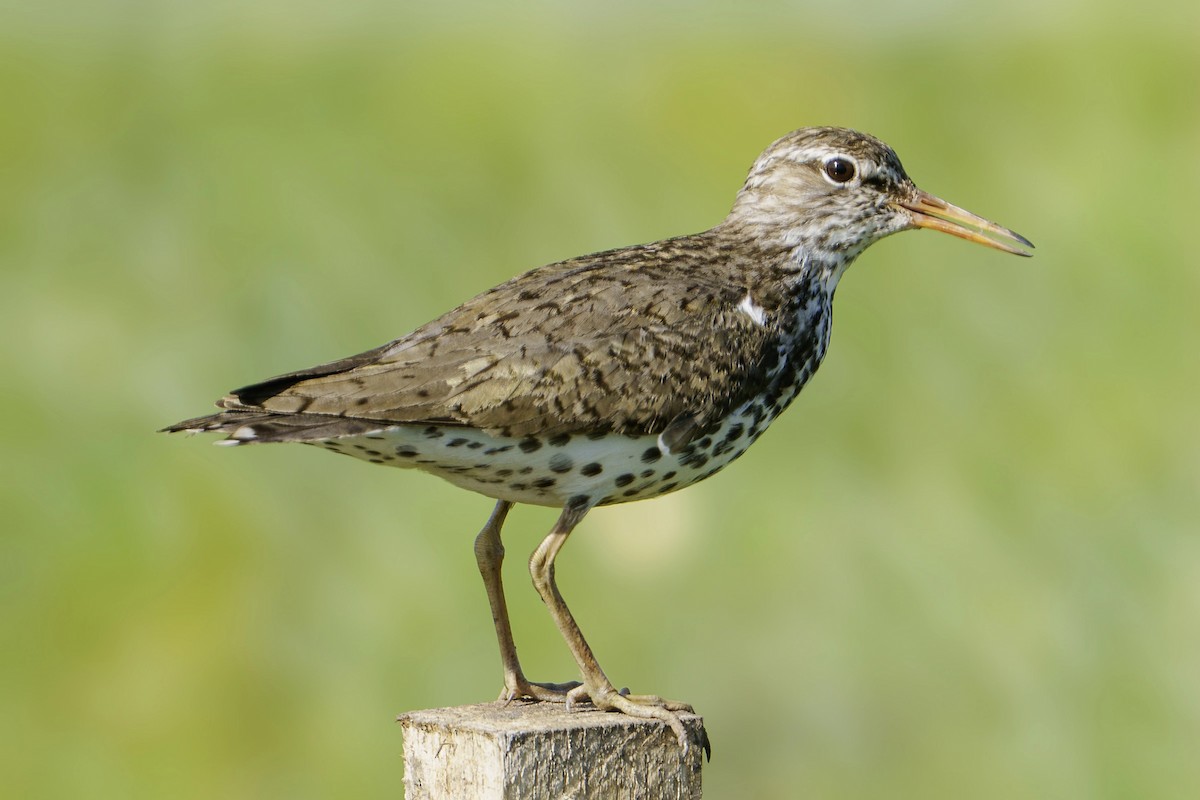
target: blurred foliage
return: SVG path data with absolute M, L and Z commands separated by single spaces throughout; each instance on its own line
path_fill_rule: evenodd
M 228 387 L 378 345 L 517 271 L 579 253 L 703 229 L 722 218 L 752 159 L 774 138 L 799 125 L 833 123 L 869 130 L 895 146 L 918 184 L 1033 238 L 1038 256 L 1023 261 L 932 234 L 904 234 L 872 248 L 841 285 L 835 341 L 823 371 L 747 458 L 700 489 L 591 515 L 560 560 L 560 581 L 609 674 L 621 685 L 691 700 L 706 717 L 717 749 L 705 776 L 709 797 L 1195 798 L 1200 792 L 1200 438 L 1195 185 L 1200 177 L 1200 15 L 1194 4 L 1018 3 L 989 8 L 917 3 L 704 3 L 346 4 L 71 1 L 0 9 L 0 350 L 5 376 L 0 492 L 0 784 L 11 797 L 397 797 L 402 779 L 397 711 L 491 699 L 501 683 L 493 636 L 470 545 L 491 504 L 427 477 L 368 467 L 301 448 L 218 449 L 151 431 L 202 411 Z M 522 507 L 508 522 L 509 586 L 519 646 L 533 678 L 566 679 L 572 663 L 520 570 L 553 513 Z

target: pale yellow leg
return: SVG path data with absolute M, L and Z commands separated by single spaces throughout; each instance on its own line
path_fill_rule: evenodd
M 506 501 L 499 501 L 484 527 L 476 538 L 474 548 L 478 565 L 489 600 L 504 672 L 504 686 L 499 699 L 507 702 L 521 698 L 527 698 L 546 701 L 567 702 L 569 691 L 579 686 L 578 682 L 559 684 L 529 682 L 524 676 L 517 655 L 503 589 L 501 568 L 505 551 L 501 539 L 501 529 L 512 504 Z
M 692 713 L 692 707 L 685 703 L 670 701 L 651 695 L 634 695 L 617 691 L 602 670 L 560 593 L 555 580 L 555 558 L 576 525 L 582 520 L 588 509 L 567 509 L 563 511 L 550 532 L 531 556 L 530 570 L 534 585 L 542 598 L 580 669 L 583 683 L 568 693 L 568 704 L 589 699 L 597 708 L 622 712 L 630 716 L 660 720 L 673 730 L 683 748 L 687 749 L 690 737 L 680 718 L 680 713 Z M 708 754 L 710 750 L 706 734 L 702 731 L 698 742 Z

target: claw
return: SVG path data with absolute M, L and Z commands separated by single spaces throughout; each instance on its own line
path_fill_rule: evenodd
M 705 755 L 705 760 L 711 763 L 711 751 L 712 753 L 711 743 L 705 726 L 701 723 L 697 736 L 698 740 L 697 744 L 700 746 Z

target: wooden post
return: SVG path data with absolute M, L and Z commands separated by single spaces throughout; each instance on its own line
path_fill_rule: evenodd
M 399 717 L 404 736 L 405 800 L 585 800 L 589 798 L 644 800 L 690 800 L 701 797 L 701 748 L 691 745 L 685 754 L 673 732 L 660 722 L 637 719 L 584 706 L 568 711 L 556 703 L 493 703 L 409 712 Z M 689 731 L 697 732 L 703 723 L 700 716 L 686 715 L 683 720 Z

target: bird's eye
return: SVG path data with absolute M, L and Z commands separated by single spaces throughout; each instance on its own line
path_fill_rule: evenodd
M 856 167 L 853 161 L 846 158 L 839 157 L 835 157 L 824 163 L 824 170 L 829 179 L 836 183 L 846 183 L 852 180 L 856 174 Z

